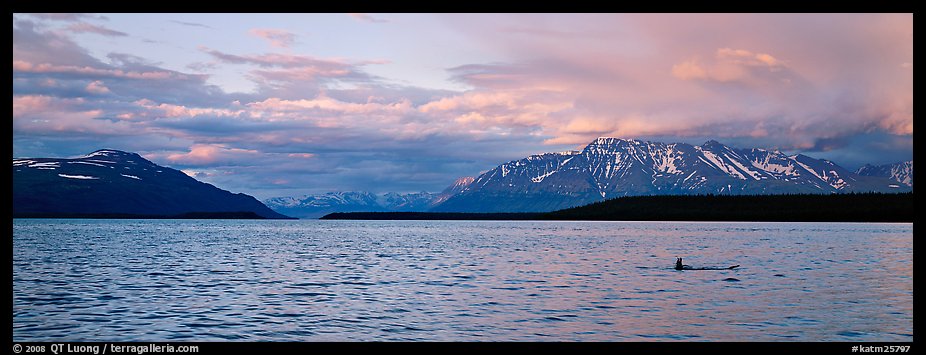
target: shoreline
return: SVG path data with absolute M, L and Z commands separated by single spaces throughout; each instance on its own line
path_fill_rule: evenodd
M 755 222 L 847 222 L 870 223 L 911 223 L 915 220 L 913 192 L 895 194 L 868 193 L 820 195 L 816 194 L 787 195 L 684 195 L 644 196 L 622 197 L 581 206 L 550 212 L 495 213 L 439 212 L 337 212 L 326 215 L 319 219 L 372 220 L 511 220 L 524 221 L 537 220 L 626 221 Z
M 253 212 L 247 211 L 242 211 L 238 212 L 190 212 L 173 215 L 152 215 L 140 214 L 118 213 L 29 213 L 13 214 L 13 218 L 58 219 L 247 219 L 258 220 L 285 219 L 283 218 L 270 218 L 261 216 Z M 284 218 L 287 219 L 297 219 L 295 218 Z

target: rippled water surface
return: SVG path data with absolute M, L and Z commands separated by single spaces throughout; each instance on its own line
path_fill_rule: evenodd
M 13 337 L 15 341 L 191 341 L 404 341 L 913 341 L 913 224 L 603 222 L 388 221 L 91 220 L 15 219 L 13 223 Z M 672 268 L 676 256 L 693 266 L 743 265 L 732 271 L 677 271 Z

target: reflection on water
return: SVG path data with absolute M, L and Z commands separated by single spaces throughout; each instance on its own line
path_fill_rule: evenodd
M 494 341 L 913 341 L 913 277 L 912 224 L 604 222 L 372 221 L 86 220 L 15 219 L 13 243 L 13 336 L 15 341 L 169 341 L 173 340 L 366 341 L 431 340 Z M 742 265 L 739 269 L 718 271 L 674 271 L 675 256 L 694 266 Z

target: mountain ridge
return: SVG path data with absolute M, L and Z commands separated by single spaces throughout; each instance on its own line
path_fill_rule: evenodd
M 263 218 L 290 218 L 272 210 L 253 197 L 242 193 L 233 193 L 193 178 L 178 170 L 158 165 L 134 153 L 111 149 L 100 149 L 89 154 L 74 158 L 13 158 L 13 216 L 40 215 L 126 215 L 149 216 L 188 216 L 192 214 L 202 216 L 241 215 L 245 217 L 249 211 Z
M 875 176 L 888 177 L 895 181 L 908 186 L 913 187 L 913 160 L 910 160 L 875 166 L 873 165 L 867 164 L 857 170 L 856 174 L 867 176 Z
M 711 139 L 699 146 L 682 143 L 667 143 L 608 137 L 599 137 L 580 151 L 538 154 L 505 163 L 481 175 L 464 191 L 453 196 L 431 210 L 435 212 L 544 212 L 583 205 L 615 197 L 649 195 L 836 193 L 847 192 L 905 192 L 913 189 L 890 182 L 883 177 L 859 175 L 825 159 L 816 159 L 803 154 L 787 155 L 781 152 L 758 148 L 736 149 Z
M 815 158 L 802 154 L 789 155 L 777 150 L 758 148 L 733 148 L 711 139 L 699 146 L 682 143 L 667 143 L 609 137 L 599 137 L 580 150 L 534 154 L 501 164 L 475 177 L 461 177 L 439 194 L 428 193 L 433 199 L 428 203 L 419 203 L 417 208 L 398 209 L 375 203 L 376 194 L 371 194 L 366 199 L 374 202 L 357 205 L 331 203 L 328 210 L 316 209 L 312 218 L 335 212 L 471 212 L 478 213 L 545 212 L 584 205 L 623 196 L 728 194 L 737 195 L 821 194 L 853 192 L 912 192 L 912 160 L 899 168 L 893 165 L 850 171 L 829 160 Z M 298 213 L 290 210 L 281 210 L 268 200 L 268 205 L 281 212 Z

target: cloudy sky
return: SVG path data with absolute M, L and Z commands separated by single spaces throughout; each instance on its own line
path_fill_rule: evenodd
M 888 163 L 913 158 L 913 14 L 531 14 L 13 14 L 13 157 L 76 157 L 104 147 L 137 152 L 153 162 L 178 169 L 226 190 L 249 193 L 260 199 L 333 191 L 412 192 L 441 190 L 458 177 L 476 175 L 499 164 L 536 153 L 577 149 L 600 136 L 698 144 L 710 139 L 741 148 L 761 147 L 828 158 L 852 170 L 865 163 Z

